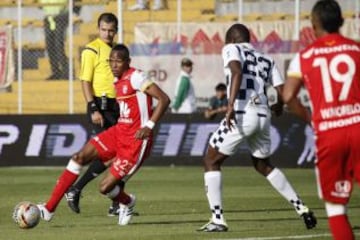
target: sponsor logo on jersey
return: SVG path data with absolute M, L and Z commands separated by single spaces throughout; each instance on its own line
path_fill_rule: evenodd
M 321 55 L 328 54 L 339 53 L 347 51 L 351 51 L 360 52 L 360 47 L 354 44 L 343 44 L 341 45 L 336 46 L 322 47 L 318 48 L 312 47 L 302 54 L 302 57 L 306 59 L 312 57 L 312 55 Z
M 351 181 L 344 180 L 343 181 L 339 181 L 335 182 L 335 191 L 332 191 L 331 194 L 333 196 L 343 198 L 348 198 L 350 194 L 352 186 L 350 182 Z
M 123 94 L 127 94 L 128 90 L 128 86 L 126 85 L 124 85 L 122 89 L 122 92 Z
M 118 122 L 126 123 L 131 124 L 129 123 L 133 123 L 133 119 L 129 118 L 130 114 L 131 111 L 127 103 L 123 101 L 121 101 L 119 102 L 120 116 Z

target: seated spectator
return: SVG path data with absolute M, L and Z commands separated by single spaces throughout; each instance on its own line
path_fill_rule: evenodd
M 193 62 L 188 58 L 183 58 L 181 62 L 181 71 L 177 80 L 175 90 L 175 98 L 172 105 L 172 113 L 192 113 L 196 111 L 196 99 L 193 85 L 191 81 L 191 73 L 193 69 Z
M 146 10 L 149 9 L 149 1 L 147 0 L 137 0 L 137 4 L 134 5 L 130 7 L 129 8 L 130 11 Z M 156 10 L 162 10 L 167 8 L 167 4 L 166 0 L 154 0 L 154 4 L 152 8 L 152 10 L 158 11 Z
M 219 83 L 215 88 L 216 93 L 215 96 L 211 97 L 209 103 L 209 108 L 205 110 L 204 114 L 206 119 L 212 119 L 216 117 L 217 113 L 226 113 L 227 109 L 228 102 L 226 92 L 226 85 L 223 83 Z

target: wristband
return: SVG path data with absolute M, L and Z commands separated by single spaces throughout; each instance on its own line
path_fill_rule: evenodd
M 96 101 L 90 101 L 92 102 L 88 102 L 88 108 L 90 109 L 91 113 L 96 112 L 94 111 L 99 111 L 99 110 L 95 102 Z
M 155 124 L 153 121 L 149 120 L 148 120 L 145 125 L 146 127 L 152 130 L 154 128 Z

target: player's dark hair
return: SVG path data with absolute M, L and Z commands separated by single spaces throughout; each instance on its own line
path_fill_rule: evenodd
M 235 43 L 246 42 L 250 42 L 250 34 L 249 30 L 246 26 L 242 24 L 237 23 L 235 24 L 234 24 L 227 30 L 225 39 L 226 41 L 226 43 L 237 42 Z
M 117 44 L 112 48 L 112 52 L 115 51 L 119 52 L 120 54 L 120 59 L 124 61 L 126 61 L 130 60 L 130 55 L 129 50 L 126 45 L 122 44 Z
M 224 83 L 220 83 L 216 85 L 215 90 L 218 91 L 226 91 L 226 85 Z
M 98 27 L 100 27 L 100 22 L 103 21 L 107 23 L 115 23 L 116 30 L 117 32 L 118 26 L 118 20 L 116 16 L 112 13 L 106 12 L 107 13 L 103 13 L 99 16 L 98 21 Z
M 344 19 L 343 20 L 341 9 L 337 1 L 333 0 L 319 0 L 314 6 L 312 10 L 312 13 L 317 16 L 322 28 L 326 31 L 326 32 L 331 33 L 339 32 L 340 27 L 343 25 Z

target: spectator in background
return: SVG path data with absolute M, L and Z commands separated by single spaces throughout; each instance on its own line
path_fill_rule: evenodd
M 64 49 L 66 34 L 66 30 L 68 26 L 68 16 L 69 12 L 67 8 L 67 0 L 40 0 L 40 3 L 44 5 L 42 8 L 45 14 L 44 25 L 46 47 L 48 55 L 52 73 L 46 80 L 51 80 L 68 79 L 68 59 L 65 53 L 65 47 Z
M 137 4 L 134 5 L 130 7 L 129 8 L 130 11 L 145 10 L 149 9 L 149 1 L 145 0 L 137 0 Z M 152 10 L 158 11 L 156 10 L 162 10 L 167 8 L 167 4 L 166 0 L 154 0 L 154 4 L 152 8 Z
M 224 83 L 220 83 L 215 87 L 216 95 L 210 98 L 209 107 L 210 108 L 206 109 L 204 114 L 206 119 L 212 119 L 216 117 L 217 113 L 226 113 L 228 104 L 226 92 L 226 86 Z
M 181 71 L 176 83 L 175 94 L 175 99 L 173 100 L 172 111 L 174 113 L 192 113 L 196 111 L 196 99 L 195 95 L 194 88 L 191 81 L 191 73 L 193 69 L 193 62 L 188 58 L 183 58 L 181 62 Z

